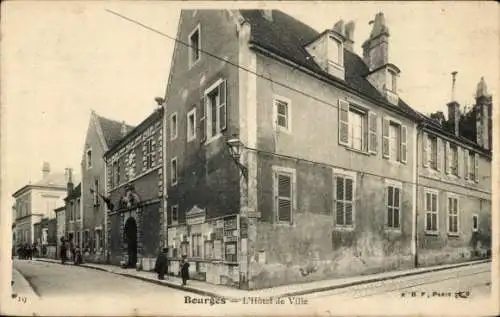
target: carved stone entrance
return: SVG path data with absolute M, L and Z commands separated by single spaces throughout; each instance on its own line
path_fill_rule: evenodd
M 133 217 L 129 217 L 125 223 L 124 230 L 124 240 L 127 250 L 128 260 L 127 267 L 135 267 L 137 262 L 137 223 Z

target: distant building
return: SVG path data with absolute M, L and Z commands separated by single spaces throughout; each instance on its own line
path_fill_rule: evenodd
M 81 190 L 82 226 L 82 250 L 86 261 L 95 262 L 106 262 L 105 249 L 106 205 L 101 196 L 105 194 L 105 165 L 103 157 L 104 153 L 119 142 L 133 127 L 124 123 L 105 118 L 92 111 L 86 134 L 81 161 L 81 173 L 82 175 Z
M 164 242 L 163 183 L 164 174 L 162 145 L 163 137 L 163 109 L 159 108 L 128 133 L 125 137 L 107 151 L 104 156 L 106 163 L 107 178 L 106 189 L 106 199 L 110 208 L 107 218 L 107 245 L 109 249 L 109 261 L 114 264 L 121 264 L 130 267 L 139 266 L 146 270 L 152 269 L 159 249 Z
M 65 228 L 66 234 L 66 238 L 70 245 L 70 248 L 75 248 L 77 247 L 82 248 L 82 231 L 81 198 L 81 184 L 79 184 L 75 187 L 73 183 L 72 174 L 72 170 L 68 168 L 68 182 L 66 186 L 66 197 L 64 198 L 65 204 L 65 220 L 66 224 Z
M 60 254 L 59 252 L 61 245 L 61 238 L 66 238 L 66 221 L 65 216 L 66 206 L 61 206 L 63 207 L 60 207 L 55 210 L 56 218 L 56 258 L 60 258 Z
M 492 100 L 482 77 L 476 89 L 476 102 L 474 107 L 465 113 L 461 113 L 460 106 L 456 100 L 451 100 L 448 104 L 448 120 L 441 123 L 424 116 L 418 132 L 418 175 L 417 203 L 419 212 L 417 222 L 418 264 L 425 265 L 439 264 L 483 256 L 491 249 L 492 227 L 491 213 L 492 177 L 491 163 L 492 159 Z
M 64 173 L 51 173 L 49 164 L 44 162 L 42 170 L 42 179 L 35 183 L 26 185 L 16 191 L 13 195 L 15 202 L 16 215 L 15 219 L 16 235 L 16 244 L 23 243 L 31 244 L 35 242 L 35 238 L 34 225 L 42 220 L 42 218 L 55 219 L 55 214 L 54 209 L 64 204 L 63 199 L 66 194 L 66 177 Z

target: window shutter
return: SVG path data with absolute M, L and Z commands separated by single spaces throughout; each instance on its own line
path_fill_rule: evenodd
M 441 171 L 442 169 L 443 157 L 444 159 L 443 147 L 442 140 L 438 137 L 436 137 L 436 144 L 437 148 L 436 159 L 436 167 L 438 171 Z
M 460 177 L 461 177 L 462 173 L 463 173 L 462 168 L 463 170 L 462 152 L 462 148 L 461 150 L 460 146 L 457 146 L 457 176 Z
M 475 153 L 474 156 L 474 165 L 475 163 L 474 170 L 475 182 L 479 182 L 479 157 L 478 153 Z
M 205 99 L 203 95 L 200 100 L 200 122 L 199 126 L 200 132 L 200 142 L 204 142 L 206 139 L 206 114 L 205 116 L 206 110 Z
M 338 125 L 339 132 L 338 130 L 339 136 L 339 143 L 347 146 L 349 142 L 349 103 L 343 100 L 339 99 L 338 104 L 339 102 L 339 127 Z
M 444 141 L 445 143 L 445 170 L 446 174 L 450 174 L 451 168 L 451 160 L 452 156 L 451 155 L 451 151 L 450 142 L 446 141 Z
M 222 131 L 226 130 L 227 126 L 227 87 L 226 80 L 223 80 L 221 84 L 220 84 L 218 88 L 219 90 L 219 105 L 218 109 L 219 119 L 219 130 Z
M 465 179 L 469 179 L 469 151 L 466 149 L 464 149 L 464 177 Z
M 389 143 L 390 141 L 389 136 L 389 132 L 390 124 L 388 119 L 384 118 L 383 119 L 383 135 L 382 150 L 382 154 L 384 158 L 389 158 L 390 154 L 389 153 L 390 144 Z
M 423 132 L 422 147 L 422 163 L 424 167 L 428 167 L 429 159 L 429 140 L 428 136 L 426 132 Z
M 373 112 L 369 112 L 369 127 L 368 148 L 370 153 L 375 154 L 377 153 L 377 114 Z
M 401 127 L 401 162 L 406 163 L 407 163 L 407 127 L 403 125 Z

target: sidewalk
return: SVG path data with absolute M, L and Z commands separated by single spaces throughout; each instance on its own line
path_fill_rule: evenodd
M 137 271 L 134 269 L 124 269 L 117 266 L 102 264 L 85 263 L 80 266 L 108 272 L 162 285 L 205 296 L 218 297 L 223 297 L 233 301 L 238 301 L 245 296 L 276 297 L 296 296 L 325 291 L 348 287 L 356 285 L 381 281 L 432 272 L 490 262 L 490 259 L 486 259 L 454 264 L 450 264 L 428 267 L 395 271 L 369 275 L 325 280 L 298 284 L 287 285 L 264 289 L 250 291 L 237 289 L 222 285 L 217 285 L 195 280 L 189 280 L 187 286 L 181 286 L 182 282 L 180 278 L 171 276 L 166 276 L 166 280 L 158 280 L 156 274 L 152 272 L 142 271 Z M 60 263 L 60 261 L 49 259 L 38 258 L 33 260 L 55 263 Z

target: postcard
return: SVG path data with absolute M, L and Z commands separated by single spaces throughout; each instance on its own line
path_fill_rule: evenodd
M 493 2 L 344 2 L 46 1 L 8 1 L 2 3 L 1 80 L 1 149 L 2 315 L 73 316 L 261 316 L 434 315 L 466 316 L 498 315 L 498 265 L 498 159 L 493 154 L 498 150 L 500 55 L 498 6 Z

